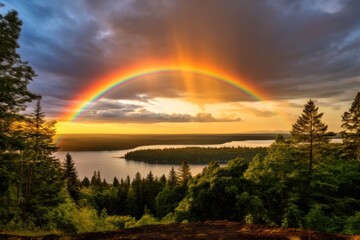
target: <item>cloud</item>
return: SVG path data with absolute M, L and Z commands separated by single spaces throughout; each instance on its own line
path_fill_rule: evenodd
M 199 113 L 195 115 L 185 114 L 179 114 L 175 113 L 171 114 L 165 113 L 157 113 L 151 112 L 141 107 L 137 107 L 131 110 L 131 108 L 126 107 L 122 109 L 118 109 L 98 111 L 90 110 L 92 111 L 86 111 L 82 114 L 81 121 L 86 122 L 88 121 L 93 122 L 104 122 L 127 123 L 174 123 L 197 122 L 239 122 L 242 120 L 239 118 L 217 118 L 213 117 L 211 113 Z
M 356 0 L 306 1 L 271 0 L 257 1 L 249 0 L 239 1 L 229 0 L 219 1 L 215 0 L 201 1 L 185 0 L 163 1 L 142 0 L 124 1 L 109 0 L 100 2 L 91 0 L 75 1 L 68 0 L 62 1 L 9 1 L 0 10 L 14 8 L 19 11 L 24 23 L 21 40 L 21 53 L 24 59 L 29 61 L 39 75 L 30 87 L 44 96 L 45 110 L 58 106 L 61 110 L 64 101 L 72 100 L 87 87 L 98 82 L 102 77 L 111 72 L 125 70 L 130 66 L 146 60 L 182 60 L 209 65 L 243 78 L 252 85 L 267 92 L 272 100 L 289 100 L 299 98 L 334 98 L 350 100 L 354 97 L 348 94 L 349 89 L 359 90 L 360 76 L 360 26 L 360 2 Z M 195 89 L 189 89 L 181 75 L 170 77 L 165 75 L 154 78 L 138 80 L 118 90 L 108 97 L 114 99 L 137 99 L 138 94 L 146 94 L 151 98 L 158 97 L 189 98 L 207 101 L 249 101 L 249 97 L 244 95 L 224 84 L 217 84 L 213 91 L 202 91 L 203 83 L 207 79 L 194 79 Z
M 238 117 L 230 116 L 214 117 L 211 113 L 201 112 L 193 115 L 173 112 L 174 113 L 153 112 L 146 108 L 157 101 L 150 99 L 146 102 L 138 101 L 128 101 L 106 100 L 101 100 L 94 104 L 91 108 L 85 109 L 78 121 L 87 122 L 110 122 L 133 123 L 151 123 L 170 122 L 174 123 L 189 122 L 238 122 L 242 120 Z
M 289 102 L 286 104 L 290 107 L 295 108 L 303 108 L 304 106 L 304 104 L 295 103 L 291 102 Z
M 253 114 L 258 117 L 270 117 L 278 115 L 276 114 L 278 113 L 274 112 L 266 110 L 261 110 L 253 108 L 254 109 L 248 108 L 247 111 Z

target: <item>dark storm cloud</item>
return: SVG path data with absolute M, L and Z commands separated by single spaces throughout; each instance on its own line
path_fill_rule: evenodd
M 132 104 L 110 101 L 99 101 L 93 108 L 89 110 L 84 111 L 81 118 L 85 121 L 98 122 L 112 122 L 135 123 L 153 123 L 170 122 L 174 123 L 189 122 L 238 122 L 242 120 L 239 118 L 216 118 L 209 113 L 199 113 L 195 115 L 185 114 L 179 114 L 157 113 L 151 112 L 145 109 L 143 105 Z
M 300 1 L 282 0 L 255 1 L 251 0 L 210 0 L 204 1 L 182 0 L 168 1 L 164 0 L 100 1 L 93 0 L 35 1 L 3 1 L 6 6 L 0 10 L 13 8 L 19 11 L 24 23 L 21 41 L 21 52 L 24 59 L 29 60 L 39 75 L 32 85 L 33 89 L 44 96 L 45 108 L 60 106 L 62 101 L 75 98 L 79 92 L 108 72 L 119 71 L 131 64 L 140 62 L 144 59 L 175 59 L 179 51 L 194 62 L 205 62 L 243 77 L 266 92 L 274 99 L 315 98 L 335 98 L 343 100 L 350 100 L 354 97 L 346 92 L 350 89 L 360 90 L 360 1 L 354 0 L 339 1 L 335 0 Z M 180 97 L 186 94 L 186 89 L 170 83 L 165 86 L 160 84 L 155 84 L 150 88 L 144 88 L 139 84 L 126 88 L 119 94 L 111 95 L 115 98 L 136 99 L 139 93 L 147 94 L 152 97 Z M 230 90 L 221 100 L 226 101 L 239 101 L 245 98 Z M 225 86 L 218 91 L 227 91 Z

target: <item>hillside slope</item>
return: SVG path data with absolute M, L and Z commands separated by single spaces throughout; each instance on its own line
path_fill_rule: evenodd
M 357 237 L 338 234 L 329 234 L 290 228 L 275 228 L 266 226 L 245 224 L 237 222 L 223 221 L 209 221 L 207 222 L 201 222 L 185 224 L 152 225 L 128 229 L 116 231 L 106 232 L 86 233 L 74 235 L 60 236 L 50 235 L 39 238 L 32 238 L 4 235 L 0 235 L 0 239 L 146 239 L 150 240 L 172 239 L 176 240 L 195 239 L 204 239 L 211 240 L 224 239 L 228 240 L 259 239 L 279 240 L 322 239 L 331 240 L 360 239 Z

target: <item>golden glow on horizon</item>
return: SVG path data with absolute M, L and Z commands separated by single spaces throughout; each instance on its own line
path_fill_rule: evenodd
M 285 129 L 280 121 L 271 121 L 273 124 L 270 129 L 265 126 L 262 128 L 255 124 L 251 124 L 251 122 L 227 122 L 223 123 L 219 122 L 203 123 L 204 122 L 174 123 L 163 123 L 141 124 L 137 124 L 129 123 L 125 124 L 107 123 L 88 123 L 66 122 L 58 122 L 57 126 L 58 134 L 134 134 L 200 134 L 219 133 L 217 134 L 226 133 L 240 133 L 255 132 L 278 131 L 287 131 L 290 129 Z
M 176 123 L 89 123 L 60 121 L 57 125 L 58 134 L 83 134 L 88 133 L 129 134 L 167 134 L 200 133 L 241 133 L 256 132 L 283 131 L 287 132 L 291 130 L 291 123 L 295 122 L 298 117 L 301 113 L 303 105 L 308 99 L 298 99 L 290 102 L 280 101 L 270 101 L 266 103 L 273 109 L 282 109 L 284 114 L 288 116 L 290 122 L 286 126 L 281 122 L 276 114 L 267 116 L 267 112 L 261 112 L 262 110 L 260 102 L 257 107 L 250 102 L 208 104 L 203 107 L 202 111 L 211 113 L 216 117 L 232 118 L 239 117 L 243 120 L 239 122 L 226 122 L 198 123 L 194 122 Z M 320 111 L 325 113 L 323 118 L 325 123 L 329 125 L 329 130 L 337 132 L 341 130 L 341 116 L 343 112 L 347 110 L 351 102 L 349 102 L 340 107 L 335 109 L 326 99 L 319 103 Z M 198 111 L 195 103 L 192 107 L 192 115 Z M 171 108 L 163 109 L 163 112 L 172 113 Z M 163 101 L 159 100 L 160 106 L 166 103 L 167 99 L 163 99 Z M 185 106 L 191 106 L 190 103 L 181 103 Z M 290 106 L 295 104 L 299 106 Z M 266 116 L 259 116 L 263 114 Z M 161 108 L 158 110 L 161 112 Z

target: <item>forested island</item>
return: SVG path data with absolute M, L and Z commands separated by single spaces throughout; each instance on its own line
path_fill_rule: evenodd
M 230 160 L 238 158 L 242 158 L 249 163 L 255 155 L 259 154 L 260 157 L 264 157 L 267 152 L 267 148 L 263 147 L 257 147 L 253 148 L 249 147 L 224 147 L 220 148 L 204 147 L 187 147 L 185 148 L 176 148 L 154 149 L 148 149 L 132 151 L 125 154 L 125 159 L 127 160 L 140 161 L 149 163 L 180 164 L 184 161 L 186 161 L 191 164 L 206 164 L 215 161 L 219 163 L 226 163 Z
M 69 153 L 65 159 L 55 159 L 52 154 L 58 150 L 54 139 L 56 126 L 54 121 L 48 121 L 41 109 L 41 97 L 28 89 L 28 85 L 36 74 L 28 64 L 23 61 L 17 51 L 21 27 L 21 22 L 14 10 L 4 15 L 0 15 L 0 87 L 1 91 L 0 100 L 0 231 L 13 234 L 76 233 L 114 230 L 152 224 L 184 223 L 211 220 L 229 220 L 243 223 L 316 230 L 326 232 L 353 234 L 360 234 L 360 92 L 358 92 L 348 110 L 341 115 L 342 127 L 341 135 L 343 143 L 339 144 L 329 143 L 333 134 L 322 120 L 323 114 L 313 100 L 307 101 L 297 120 L 293 125 L 289 137 L 278 136 L 275 141 L 267 150 L 263 149 L 249 161 L 249 157 L 237 157 L 227 162 L 226 167 L 220 167 L 218 162 L 213 161 L 198 175 L 192 176 L 190 167 L 185 160 L 178 169 L 172 169 L 167 176 L 155 176 L 150 172 L 146 177 L 139 174 L 122 179 L 113 178 L 113 183 L 107 183 L 96 170 L 91 178 L 78 179 L 74 161 Z M 28 102 L 36 102 L 34 109 L 29 113 L 24 113 Z M 175 150 L 180 155 L 182 150 Z M 244 148 L 240 151 L 251 151 Z

